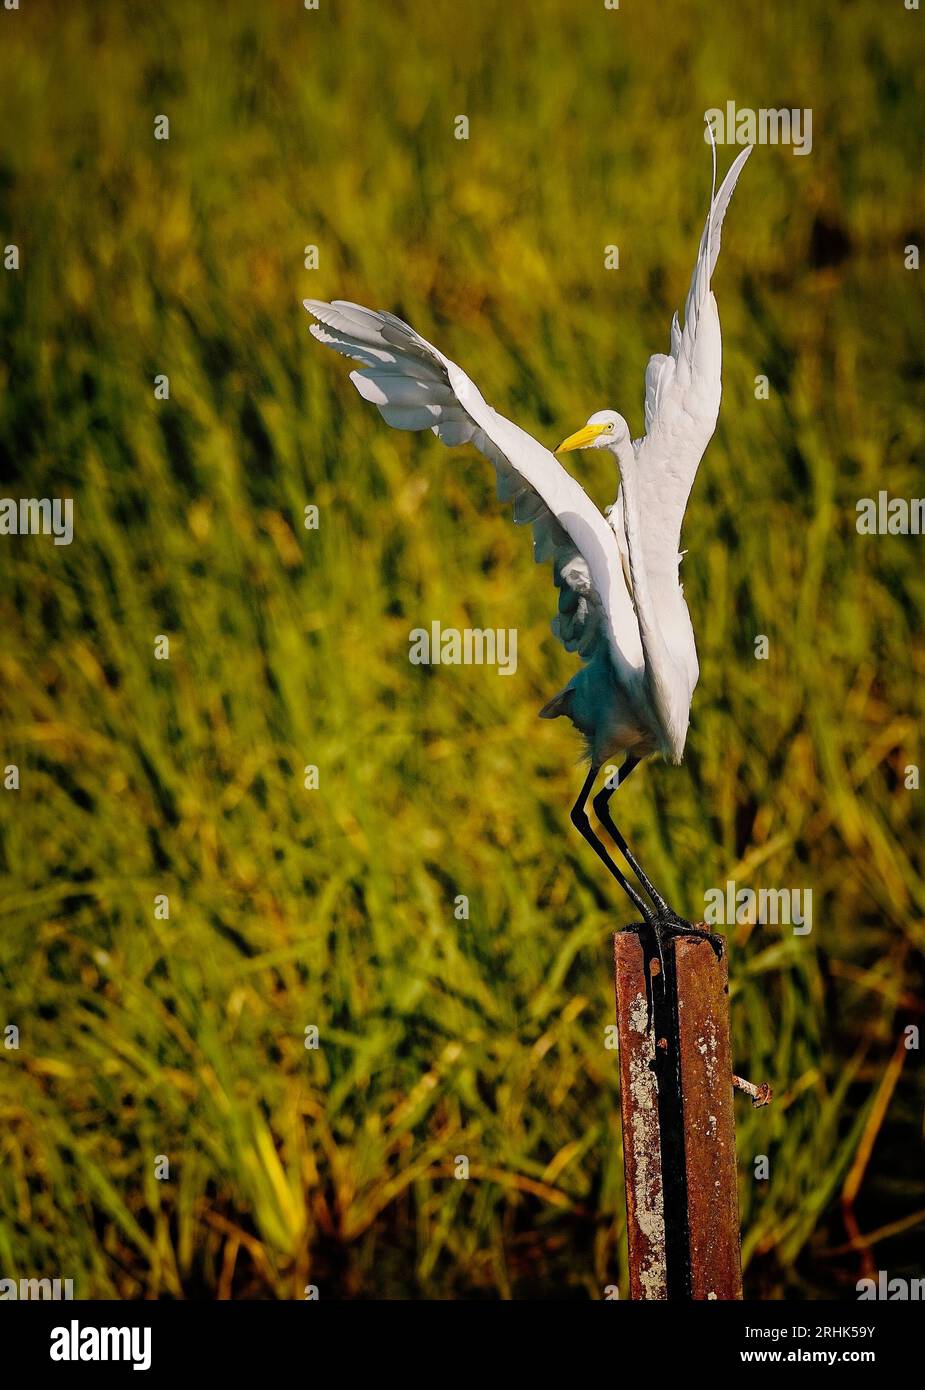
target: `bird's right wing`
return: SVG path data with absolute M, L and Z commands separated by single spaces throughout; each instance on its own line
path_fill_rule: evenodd
M 637 622 L 624 579 L 615 534 L 597 507 L 554 455 L 531 436 L 488 406 L 468 375 L 396 316 L 347 302 L 306 300 L 303 305 L 317 320 L 309 329 L 319 341 L 364 365 L 349 374 L 360 395 L 377 406 L 389 425 L 411 430 L 430 428 L 448 446 L 471 443 L 495 465 L 499 498 L 513 503 L 514 521 L 533 524 L 535 560 L 552 560 L 560 598 L 553 629 L 567 649 L 589 658 L 604 638 L 619 672 L 639 671 L 643 663 Z
M 699 464 L 716 427 L 721 395 L 721 336 L 716 302 L 711 289 L 711 278 L 719 254 L 723 220 L 741 169 L 752 151 L 749 145 L 733 161 L 718 192 L 712 198 L 687 296 L 683 331 L 675 313 L 671 327 L 670 354 L 653 354 L 647 366 L 645 393 L 645 437 L 636 444 L 639 467 L 640 506 L 645 525 L 646 564 L 652 572 L 665 568 L 676 576 L 683 517 Z

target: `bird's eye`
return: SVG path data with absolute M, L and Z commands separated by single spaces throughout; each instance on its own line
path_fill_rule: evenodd
M 608 422 L 606 427 L 607 431 L 612 433 L 615 428 L 614 422 Z

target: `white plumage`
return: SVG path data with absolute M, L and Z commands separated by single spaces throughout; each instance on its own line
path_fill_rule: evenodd
M 597 412 L 557 449 L 608 448 L 621 472 L 617 498 L 605 516 L 549 449 L 490 407 L 466 373 L 401 319 L 347 302 L 304 301 L 315 319 L 310 330 L 319 341 L 362 364 L 349 374 L 361 396 L 376 405 L 388 425 L 411 430 L 431 429 L 448 446 L 470 443 L 494 464 L 499 497 L 512 503 L 515 522 L 532 524 L 536 560 L 551 560 L 560 600 L 552 628 L 567 649 L 580 653 L 585 665 L 540 713 L 545 717 L 568 716 L 586 738 L 592 772 L 572 816 L 578 825 L 594 774 L 605 761 L 625 750 L 627 773 L 641 759 L 658 751 L 671 763 L 682 760 L 691 702 L 699 672 L 693 630 L 679 580 L 681 525 L 697 468 L 715 429 L 721 396 L 721 333 L 711 279 L 720 247 L 723 219 L 737 179 L 751 149 L 740 152 L 711 203 L 687 297 L 683 330 L 675 313 L 670 332 L 670 353 L 651 356 L 645 378 L 645 436 L 633 442 L 624 418 L 612 410 Z

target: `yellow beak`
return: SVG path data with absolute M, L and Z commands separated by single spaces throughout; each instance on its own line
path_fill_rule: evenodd
M 606 424 L 590 424 L 583 427 L 565 439 L 556 449 L 554 453 L 559 454 L 577 449 L 589 447 L 600 434 L 607 428 Z

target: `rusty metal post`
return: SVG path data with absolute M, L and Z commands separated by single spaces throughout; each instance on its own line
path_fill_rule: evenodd
M 665 1225 L 654 1039 L 648 1016 L 649 989 L 642 943 L 638 937 L 625 931 L 614 936 L 615 973 L 620 1071 L 620 1091 L 629 1253 L 630 1295 L 633 1300 L 660 1300 L 668 1297 Z
M 647 936 L 630 931 L 615 935 L 614 950 L 631 1296 L 634 1300 L 687 1299 L 738 1299 L 742 1297 L 726 951 L 718 958 L 708 939 L 676 938 L 664 946 L 664 972 Z

